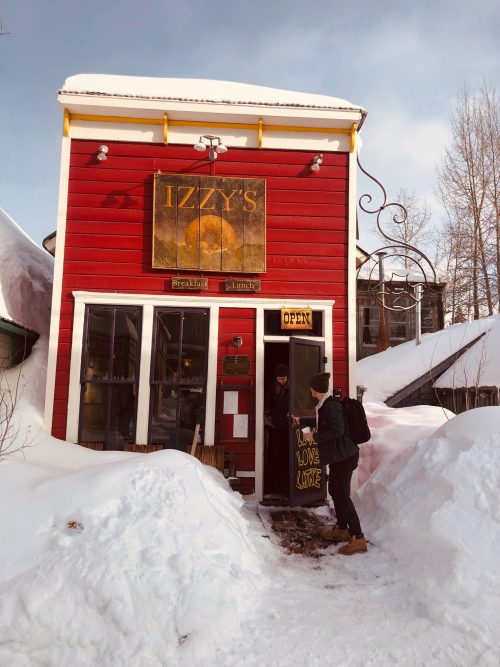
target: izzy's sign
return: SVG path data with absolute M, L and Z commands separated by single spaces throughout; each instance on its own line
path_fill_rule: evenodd
M 154 179 L 153 227 L 153 251 L 152 268 L 228 272 L 253 273 L 265 272 L 265 181 L 261 179 L 245 179 L 183 175 L 155 174 Z
M 308 308 L 281 308 L 281 329 L 284 330 L 293 329 L 306 330 L 310 330 L 313 328 L 312 313 L 312 309 Z

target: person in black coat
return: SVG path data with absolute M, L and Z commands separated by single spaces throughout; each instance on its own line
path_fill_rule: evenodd
M 329 466 L 328 490 L 332 498 L 336 516 L 336 524 L 333 530 L 326 533 L 328 537 L 336 541 L 349 543 L 339 549 L 339 553 L 346 555 L 367 551 L 367 543 L 361 529 L 359 518 L 350 495 L 352 474 L 357 467 L 359 458 L 359 448 L 350 437 L 347 427 L 341 402 L 329 393 L 329 373 L 319 373 L 310 380 L 310 392 L 316 407 L 316 417 L 291 417 L 295 425 L 316 427 L 316 433 L 304 433 L 304 438 L 309 441 L 315 440 L 318 445 L 321 463 Z
M 289 411 L 289 399 L 288 366 L 279 363 L 274 370 L 275 379 L 266 392 L 264 401 L 265 413 L 265 423 L 268 429 L 269 439 L 269 450 L 267 460 L 267 464 L 269 468 L 267 476 L 271 483 L 271 490 L 282 496 L 288 497 L 289 456 L 288 451 L 289 447 L 288 440 L 290 424 L 288 415 Z

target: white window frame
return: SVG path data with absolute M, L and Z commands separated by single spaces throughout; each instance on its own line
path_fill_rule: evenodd
M 215 439 L 215 421 L 217 386 L 217 368 L 219 333 L 219 312 L 221 308 L 255 309 L 256 323 L 255 446 L 255 471 L 236 471 L 239 477 L 256 476 L 256 497 L 261 500 L 263 492 L 263 474 L 264 350 L 264 342 L 287 342 L 290 336 L 264 336 L 264 311 L 285 308 L 296 308 L 307 307 L 323 312 L 323 337 L 307 337 L 325 342 L 326 371 L 332 373 L 333 337 L 332 313 L 334 300 L 287 300 L 229 297 L 219 299 L 200 296 L 155 295 L 102 293 L 75 291 L 73 295 L 75 303 L 74 310 L 66 434 L 66 440 L 77 443 L 78 437 L 81 386 L 80 382 L 82 358 L 85 311 L 86 305 L 122 305 L 142 307 L 141 346 L 136 437 L 136 444 L 147 444 L 150 400 L 150 374 L 155 307 L 201 307 L 209 310 L 209 333 L 206 396 L 205 444 L 212 445 Z M 300 332 L 296 331 L 289 334 L 300 337 Z

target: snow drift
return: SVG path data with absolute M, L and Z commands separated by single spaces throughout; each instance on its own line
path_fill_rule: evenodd
M 25 480 L 29 463 L 10 459 L 2 470 L 11 481 L 4 489 L 0 504 L 4 569 L 10 574 L 0 586 L 0 664 L 17 665 L 99 666 L 106 667 L 130 664 L 153 667 L 168 664 L 201 664 L 208 652 L 213 654 L 233 633 L 238 634 L 240 620 L 255 602 L 260 580 L 255 552 L 247 536 L 247 525 L 239 513 L 242 497 L 231 492 L 223 476 L 182 452 L 167 451 L 146 455 L 116 455 L 116 461 L 108 463 L 88 465 L 75 472 L 32 463 L 30 494 L 16 496 L 20 479 Z M 57 450 L 51 442 L 40 445 L 49 460 Z M 81 447 L 67 444 L 76 459 Z
M 378 546 L 392 556 L 395 568 L 411 582 L 410 599 L 435 620 L 444 621 L 461 629 L 473 630 L 479 638 L 490 643 L 496 640 L 497 624 L 491 620 L 500 618 L 500 499 L 500 407 L 487 407 L 470 411 L 457 416 L 441 427 L 430 437 L 419 442 L 415 448 L 404 453 L 389 465 L 380 468 L 360 491 L 361 502 L 360 507 L 364 528 Z

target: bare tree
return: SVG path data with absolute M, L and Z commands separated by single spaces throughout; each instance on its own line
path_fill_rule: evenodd
M 398 243 L 405 245 L 411 245 L 419 247 L 425 246 L 425 241 L 431 219 L 431 210 L 425 201 L 421 202 L 412 191 L 402 188 L 396 195 L 394 201 L 399 203 L 407 210 L 407 217 L 389 215 L 389 209 L 388 207 L 388 215 L 383 218 L 382 225 L 383 231 L 390 236 Z M 411 264 L 411 250 L 408 254 L 404 253 L 399 259 L 404 268 L 408 268 Z M 384 241 L 388 241 L 377 228 L 375 233 Z
M 21 365 L 16 375 L 14 382 L 11 383 L 7 374 L 4 369 L 0 369 L 0 463 L 6 456 L 22 450 L 30 445 L 29 434 L 22 434 L 19 424 L 15 418 L 15 414 L 18 407 L 22 391 L 21 381 L 22 367 Z
M 498 280 L 498 271 L 500 259 L 499 236 L 500 189 L 499 176 L 499 112 L 498 99 L 493 88 L 485 84 L 477 97 L 472 97 L 466 88 L 459 95 L 455 111 L 451 118 L 452 141 L 438 170 L 438 195 L 446 211 L 447 218 L 443 226 L 440 246 L 444 250 L 448 271 L 448 292 L 451 296 L 452 323 L 457 308 L 469 318 L 477 319 L 483 315 L 492 313 L 498 302 L 499 285 Z
M 500 312 L 500 305 L 499 301 L 500 295 L 500 103 L 494 88 L 484 82 L 481 91 L 481 97 L 483 109 L 482 119 L 483 131 L 485 138 L 485 157 L 490 175 L 487 192 L 487 197 L 489 202 L 492 234 L 492 263 L 495 268 L 494 274 L 496 285 L 497 311 Z

